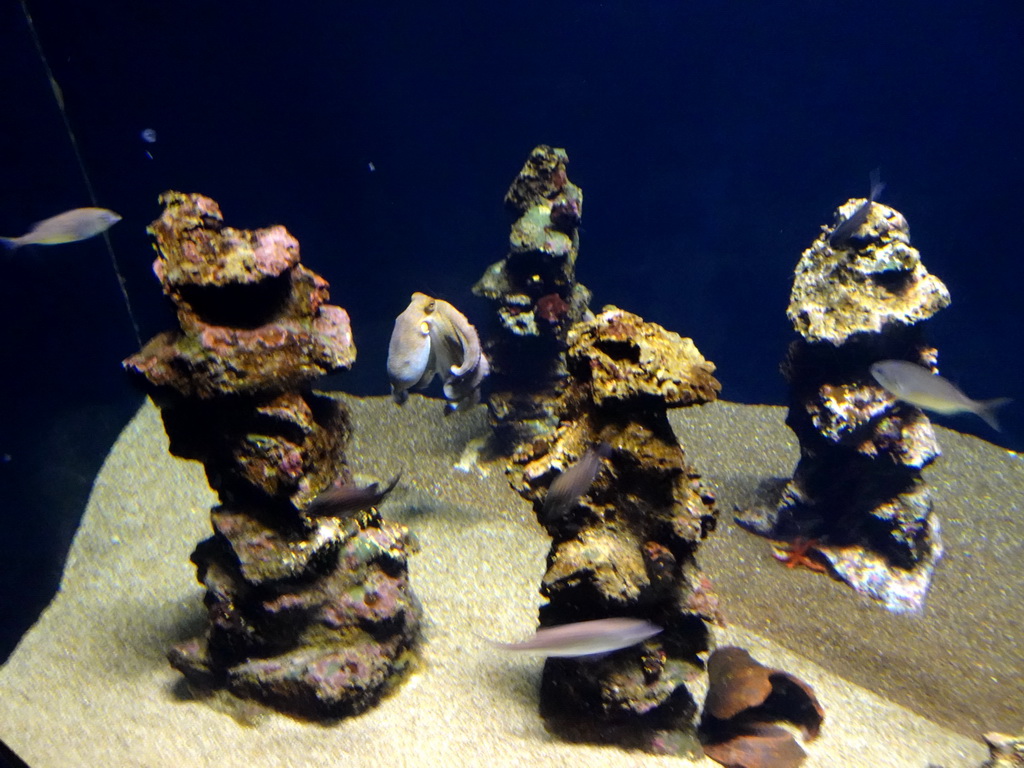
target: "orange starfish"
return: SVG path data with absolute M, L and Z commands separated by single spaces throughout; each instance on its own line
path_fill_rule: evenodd
M 827 565 L 821 560 L 822 555 L 816 548 L 818 543 L 817 539 L 799 537 L 790 542 L 777 542 L 772 545 L 774 550 L 773 554 L 776 559 L 785 564 L 787 568 L 804 567 L 819 574 L 827 571 Z

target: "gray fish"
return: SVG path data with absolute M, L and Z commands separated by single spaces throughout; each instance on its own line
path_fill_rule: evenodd
M 101 234 L 114 224 L 121 220 L 121 216 L 112 211 L 101 208 L 88 207 L 70 210 L 34 224 L 28 233 L 16 238 L 0 238 L 0 243 L 10 249 L 14 249 L 27 245 L 54 245 L 80 241 Z
M 382 490 L 377 482 L 363 487 L 350 484 L 329 487 L 309 503 L 303 512 L 308 516 L 333 517 L 341 518 L 363 510 L 378 506 L 400 481 L 401 471 Z
M 884 183 L 880 181 L 879 170 L 875 169 L 870 176 L 871 189 L 868 198 L 845 220 L 838 225 L 829 236 L 828 243 L 831 248 L 840 248 L 845 247 L 850 238 L 859 230 L 867 220 L 872 206 L 885 187 Z
M 630 618 L 605 618 L 542 628 L 538 629 L 532 638 L 518 643 L 492 643 L 498 647 L 511 651 L 536 653 L 547 656 L 564 657 L 576 657 L 608 653 L 640 643 L 662 632 L 662 628 L 645 620 Z
M 927 368 L 905 360 L 884 360 L 874 363 L 870 368 L 871 374 L 880 385 L 896 398 L 920 408 L 947 415 L 970 412 L 977 415 L 998 431 L 1000 427 L 993 413 L 996 408 L 1011 401 L 1008 397 L 981 401 L 972 400 L 945 378 L 933 373 Z
M 611 446 L 603 442 L 595 446 L 590 447 L 578 461 L 555 478 L 551 484 L 545 497 L 542 512 L 543 521 L 549 522 L 559 518 L 571 509 L 582 495 L 586 493 L 596 478 L 602 466 L 602 460 L 608 458 L 612 451 Z

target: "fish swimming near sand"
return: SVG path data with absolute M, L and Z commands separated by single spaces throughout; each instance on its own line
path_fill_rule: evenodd
M 972 400 L 945 378 L 933 373 L 926 367 L 904 360 L 883 360 L 873 364 L 870 368 L 871 375 L 880 385 L 896 398 L 917 407 L 945 415 L 964 413 L 974 413 L 995 429 L 1001 430 L 993 410 L 1011 401 L 1011 398 L 999 398 L 981 401 Z
M 539 655 L 559 657 L 578 657 L 610 653 L 642 642 L 662 632 L 662 628 L 643 619 L 618 617 L 593 620 L 540 628 L 532 638 L 518 643 L 504 643 L 496 642 L 492 644 L 508 651 L 534 653 Z
M 831 248 L 844 248 L 850 239 L 863 225 L 867 220 L 872 206 L 886 186 L 880 179 L 879 170 L 875 169 L 870 176 L 871 187 L 868 198 L 846 219 L 837 226 L 829 236 L 828 243 Z
M 586 493 L 596 478 L 602 466 L 602 460 L 608 458 L 612 451 L 611 446 L 604 442 L 589 448 L 579 460 L 556 477 L 551 484 L 545 497 L 541 515 L 545 522 L 556 520 L 568 512 L 576 503 L 581 496 Z
M 75 242 L 91 238 L 104 232 L 121 219 L 120 215 L 107 209 L 91 207 L 70 210 L 36 223 L 25 235 L 13 238 L 0 238 L 0 244 L 9 249 L 14 249 L 29 245 L 54 245 Z
M 401 477 L 401 471 L 383 488 L 375 482 L 365 486 L 358 486 L 351 484 L 330 487 L 318 495 L 304 510 L 306 516 L 331 517 L 344 517 L 360 511 L 378 506 L 391 491 L 395 488 Z

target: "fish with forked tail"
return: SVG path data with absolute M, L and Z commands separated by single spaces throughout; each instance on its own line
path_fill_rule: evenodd
M 395 488 L 401 477 L 401 471 L 384 488 L 380 488 L 379 483 L 375 482 L 365 486 L 357 486 L 353 484 L 333 485 L 322 492 L 308 504 L 304 511 L 307 516 L 324 517 L 344 517 L 360 511 L 378 506 L 391 491 Z
M 70 210 L 34 224 L 29 232 L 19 237 L 12 238 L 0 237 L 0 244 L 9 249 L 14 249 L 29 245 L 54 245 L 75 242 L 91 238 L 104 232 L 121 219 L 120 215 L 107 209 L 91 207 Z
M 533 637 L 519 643 L 508 643 L 494 642 L 493 645 L 509 651 L 533 653 L 546 656 L 563 657 L 578 657 L 610 653 L 640 643 L 662 632 L 662 628 L 645 620 L 633 618 L 618 617 L 584 621 L 538 629 Z
M 882 360 L 871 365 L 870 370 L 872 376 L 885 390 L 898 399 L 920 408 L 945 415 L 975 413 L 994 429 L 999 431 L 1000 427 L 994 413 L 995 409 L 1010 402 L 1011 398 L 999 398 L 981 401 L 971 399 L 945 378 L 933 373 L 930 369 L 906 360 Z
M 845 248 L 849 241 L 863 225 L 867 221 L 872 206 L 886 186 L 880 179 L 879 169 L 875 169 L 871 174 L 870 179 L 871 186 L 869 195 L 859 207 L 846 219 L 839 224 L 828 237 L 829 248 Z

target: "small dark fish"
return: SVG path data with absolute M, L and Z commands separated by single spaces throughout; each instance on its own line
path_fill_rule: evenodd
M 845 247 L 850 238 L 855 234 L 867 220 L 872 206 L 885 187 L 884 183 L 880 181 L 879 169 L 875 169 L 870 176 L 871 189 L 868 198 L 845 220 L 838 225 L 829 236 L 828 241 L 829 246 L 834 249 Z
M 558 519 L 572 508 L 580 497 L 586 493 L 596 478 L 602 466 L 602 460 L 609 457 L 612 451 L 611 446 L 602 442 L 596 446 L 590 447 L 578 461 L 559 475 L 551 484 L 545 497 L 542 512 L 543 519 L 548 522 Z
M 662 628 L 645 620 L 621 617 L 592 620 L 542 628 L 538 629 L 532 638 L 518 643 L 492 643 L 498 647 L 511 651 L 536 653 L 547 656 L 572 657 L 605 654 L 640 643 L 662 632 Z
M 382 490 L 377 482 L 362 487 L 349 484 L 330 487 L 318 495 L 304 510 L 306 516 L 327 516 L 341 518 L 363 510 L 378 506 L 391 491 L 395 488 L 401 477 L 401 471 Z

